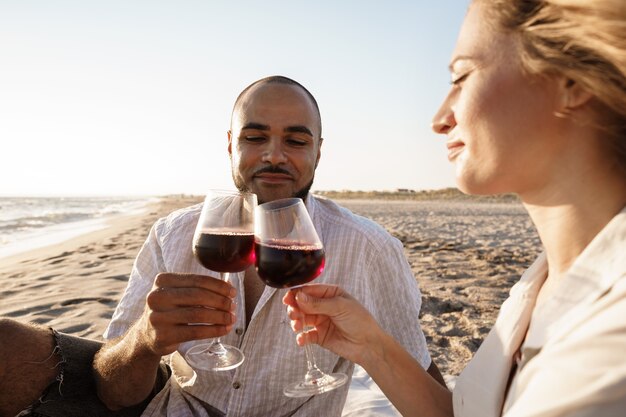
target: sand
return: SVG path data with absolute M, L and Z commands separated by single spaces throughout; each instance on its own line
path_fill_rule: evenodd
M 337 201 L 341 204 L 379 223 L 403 242 L 406 255 L 422 292 L 421 326 L 426 336 L 431 356 L 445 376 L 456 376 L 461 372 L 493 325 L 502 303 L 507 297 L 511 287 L 541 251 L 538 235 L 527 213 L 519 202 L 425 201 Z
M 518 202 L 425 201 L 347 200 L 337 200 L 340 204 L 379 223 L 403 242 L 406 254 L 423 294 L 421 325 L 426 335 L 432 356 L 444 375 L 457 376 L 479 345 L 494 322 L 500 307 L 510 288 L 540 251 L 538 238 L 527 214 Z M 97 339 L 101 336 L 126 285 L 133 261 L 155 220 L 172 211 L 201 201 L 202 197 L 186 196 L 169 196 L 150 206 L 144 214 L 114 219 L 108 228 L 55 245 L 0 260 L 0 316 L 52 326 L 60 331 Z

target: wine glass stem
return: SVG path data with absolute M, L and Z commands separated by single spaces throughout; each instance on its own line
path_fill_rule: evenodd
M 302 314 L 302 321 L 304 325 L 302 331 L 303 335 L 305 338 L 305 344 L 304 346 L 307 365 L 307 372 L 305 376 L 305 381 L 317 384 L 317 381 L 324 376 L 324 373 L 317 367 L 314 355 L 312 350 L 312 346 L 308 343 L 306 343 L 308 338 L 308 334 L 307 334 L 310 329 L 304 322 L 304 314 Z
M 210 353 L 217 354 L 224 354 L 226 350 L 225 349 L 222 345 L 221 342 L 221 337 L 215 337 L 209 348 Z M 220 280 L 225 281 L 228 279 L 228 273 L 226 272 L 220 272 L 219 275 Z

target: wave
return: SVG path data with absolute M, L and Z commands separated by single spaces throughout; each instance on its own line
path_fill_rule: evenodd
M 10 246 L 22 245 L 28 241 L 42 240 L 61 228 L 65 230 L 69 228 L 79 229 L 88 224 L 92 225 L 102 219 L 117 215 L 138 213 L 150 202 L 155 201 L 155 198 L 95 197 L 55 197 L 0 197 L 0 253 L 10 251 Z

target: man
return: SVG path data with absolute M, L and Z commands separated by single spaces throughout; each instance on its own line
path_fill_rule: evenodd
M 219 416 L 340 415 L 349 386 L 308 398 L 287 398 L 282 393 L 283 387 L 302 377 L 305 371 L 304 352 L 296 346 L 282 302 L 284 291 L 264 286 L 253 268 L 231 276 L 232 283 L 242 301 L 236 304 L 235 291 L 228 283 L 205 277 L 218 275 L 201 267 L 191 252 L 191 241 L 201 206 L 194 206 L 173 213 L 155 224 L 137 258 L 125 293 L 105 334 L 107 341 L 93 361 L 98 395 L 107 407 L 114 410 L 137 405 L 141 409 L 147 404 L 144 415 L 154 416 L 177 415 Z M 308 194 L 321 153 L 321 120 L 316 100 L 303 86 L 285 77 L 275 76 L 256 81 L 241 93 L 234 106 L 228 140 L 233 179 L 238 189 L 255 192 L 260 203 L 293 196 L 303 198 L 326 251 L 326 269 L 316 282 L 342 284 L 366 306 L 388 332 L 402 343 L 431 374 L 441 380 L 439 372 L 431 362 L 418 321 L 420 294 L 399 242 L 373 222 L 357 216 L 329 201 Z M 244 363 L 233 371 L 215 372 L 193 369 L 184 361 L 184 353 L 202 339 L 221 336 L 224 343 L 239 347 L 246 356 Z M 324 371 L 352 372 L 353 364 L 321 348 L 315 352 L 318 365 Z M 213 324 L 205 326 L 188 326 L 199 322 Z M 161 363 L 164 356 L 167 368 Z

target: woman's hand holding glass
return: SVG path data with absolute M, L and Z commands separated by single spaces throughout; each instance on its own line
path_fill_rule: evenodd
M 338 286 L 326 284 L 310 284 L 295 290 L 290 290 L 284 297 L 282 302 L 288 306 L 288 315 L 291 321 L 291 327 L 297 334 L 297 342 L 301 347 L 307 343 L 315 343 L 351 361 L 364 365 L 376 355 L 375 348 L 382 345 L 378 342 L 383 338 L 384 332 L 368 311 L 353 297 Z M 308 328 L 307 334 L 301 333 L 303 328 Z

